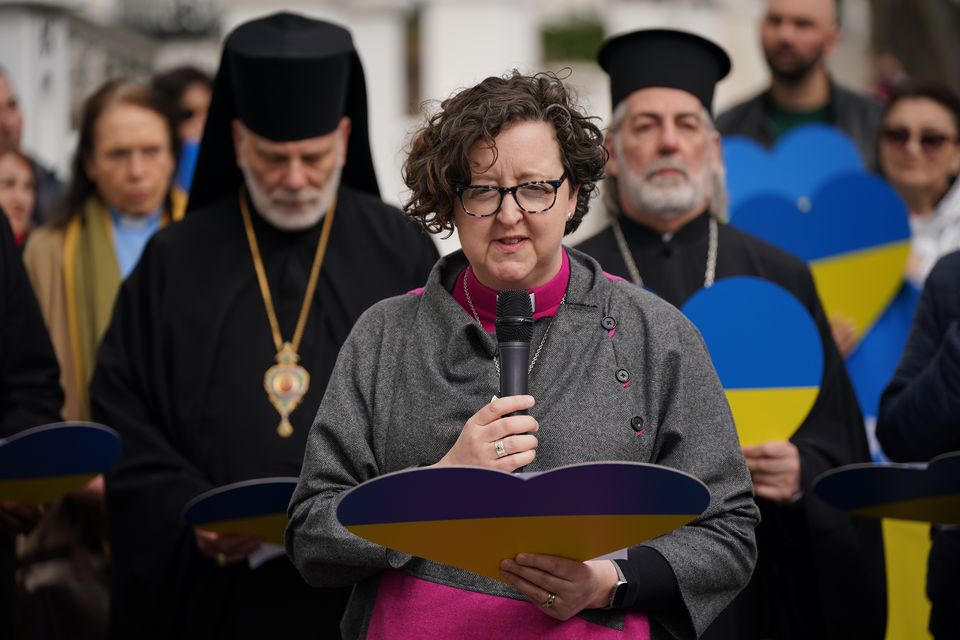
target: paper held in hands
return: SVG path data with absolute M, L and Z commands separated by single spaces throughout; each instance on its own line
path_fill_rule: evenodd
M 298 479 L 294 477 L 275 477 L 244 481 L 212 489 L 194 498 L 184 507 L 183 520 L 190 526 L 210 532 L 226 534 L 243 534 L 258 538 L 264 542 L 260 549 L 249 557 L 248 561 L 251 568 L 256 568 L 265 562 L 284 553 L 284 532 L 287 525 L 287 509 Z
M 837 468 L 822 475 L 817 479 L 814 489 L 819 498 L 833 506 L 860 516 L 914 520 L 943 524 L 960 525 L 960 451 L 935 457 L 929 464 L 858 464 Z
M 523 552 L 547 554 L 585 561 L 628 547 L 665 534 L 696 519 L 709 504 L 709 492 L 704 484 L 689 474 L 653 464 L 621 462 L 600 462 L 566 466 L 540 473 L 514 474 L 476 467 L 433 467 L 400 471 L 371 479 L 346 493 L 337 510 L 338 519 L 349 531 L 372 542 L 405 553 L 462 568 L 500 581 L 499 562 Z
M 0 439 L 0 502 L 11 502 L 23 505 L 39 505 L 61 497 L 79 489 L 96 476 L 106 471 L 115 463 L 121 452 L 121 442 L 115 431 L 102 425 L 88 422 L 65 422 L 48 424 L 20 432 L 8 438 Z

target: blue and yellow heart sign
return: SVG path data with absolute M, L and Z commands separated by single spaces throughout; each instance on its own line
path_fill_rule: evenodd
M 207 531 L 218 533 L 250 535 L 268 543 L 283 545 L 285 529 L 287 525 L 287 509 L 298 479 L 294 477 L 276 477 L 244 481 L 217 488 L 204 493 L 191 500 L 184 508 L 183 519 L 188 525 Z
M 0 502 L 12 502 L 25 505 L 39 505 L 71 493 L 111 467 L 121 454 L 121 442 L 115 431 L 99 424 L 84 422 L 65 422 L 45 425 L 24 431 L 5 439 L 0 439 Z
M 723 151 L 730 211 L 736 211 L 742 203 L 756 196 L 780 196 L 790 201 L 802 203 L 810 198 L 823 184 L 840 175 L 865 172 L 858 148 L 844 133 L 834 127 L 821 124 L 812 124 L 794 128 L 778 139 L 774 147 L 768 150 L 753 140 L 739 135 L 723 136 Z
M 695 520 L 709 504 L 709 492 L 704 484 L 686 473 L 657 465 L 623 462 L 602 462 L 567 466 L 536 474 L 516 474 L 476 467 L 429 467 L 386 474 L 363 483 L 346 493 L 337 509 L 337 518 L 350 532 L 369 541 L 405 553 L 465 569 L 500 581 L 499 562 L 523 552 L 547 554 L 583 561 L 644 542 Z
M 756 445 L 769 440 L 788 440 L 806 418 L 817 398 L 823 374 L 823 349 L 817 326 L 807 310 L 794 296 L 778 285 L 753 276 L 738 276 L 719 280 L 712 286 L 698 291 L 682 306 L 682 311 L 701 332 L 729 402 L 742 446 Z
M 861 516 L 913 520 L 943 524 L 960 525 L 960 452 L 953 452 L 935 458 L 928 464 L 862 464 L 846 466 L 829 471 L 818 478 L 814 490 L 822 500 L 838 508 Z
M 764 239 L 808 262 L 828 317 L 844 317 L 852 323 L 858 341 L 878 319 L 901 287 L 910 247 L 910 232 L 906 207 L 892 188 L 879 178 L 865 174 L 850 174 L 834 178 L 819 189 L 805 208 L 800 208 L 796 203 L 778 196 L 756 196 L 743 204 L 731 214 L 731 223 L 747 232 Z

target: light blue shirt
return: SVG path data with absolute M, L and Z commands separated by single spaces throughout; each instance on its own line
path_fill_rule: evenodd
M 122 279 L 126 278 L 136 265 L 148 240 L 161 227 L 162 209 L 158 208 L 155 212 L 146 216 L 133 216 L 122 214 L 110 207 L 110 212 L 113 226 L 115 251 L 120 269 Z

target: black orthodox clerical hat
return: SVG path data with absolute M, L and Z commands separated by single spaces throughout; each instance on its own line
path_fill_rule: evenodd
M 713 42 L 694 34 L 681 31 L 662 29 L 652 29 L 632 32 L 607 40 L 599 51 L 598 62 L 610 77 L 612 106 L 616 107 L 623 99 L 636 90 L 653 87 L 663 87 L 680 89 L 697 97 L 711 114 L 715 84 L 729 73 L 731 66 L 730 59 L 724 50 Z
M 343 183 L 380 196 L 369 146 L 366 91 L 363 70 L 349 31 L 337 25 L 289 13 L 278 13 L 242 24 L 227 36 L 216 79 L 189 199 L 188 211 L 208 205 L 230 191 L 235 192 L 242 181 L 232 140 L 231 121 L 236 118 L 256 134 L 276 142 L 286 142 L 318 137 L 332 132 L 344 115 L 351 119 L 351 128 L 347 156 L 341 179 Z

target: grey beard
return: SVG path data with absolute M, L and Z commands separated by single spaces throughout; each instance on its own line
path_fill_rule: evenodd
M 636 174 L 623 164 L 624 169 L 617 178 L 621 198 L 632 210 L 645 213 L 663 220 L 672 220 L 688 212 L 712 195 L 713 183 L 709 168 L 710 155 L 708 153 L 700 174 L 677 184 L 669 185 L 657 185 Z M 618 157 L 623 157 L 618 148 Z
M 692 183 L 688 183 L 667 186 L 653 185 L 629 172 L 621 177 L 621 187 L 626 201 L 630 204 L 631 208 L 665 220 L 672 220 L 693 208 L 701 199 L 698 191 Z
M 333 201 L 338 191 L 342 172 L 342 166 L 337 166 L 330 175 L 325 185 L 319 189 L 316 198 L 317 202 L 314 206 L 294 214 L 275 204 L 253 175 L 245 166 L 241 165 L 240 169 L 244 176 L 245 182 L 252 201 L 259 215 L 273 226 L 284 231 L 300 231 L 314 226 L 321 220 Z

